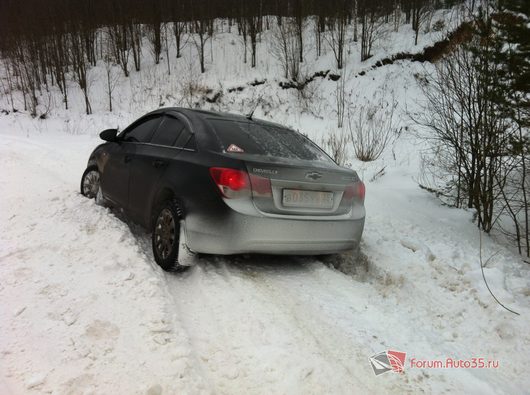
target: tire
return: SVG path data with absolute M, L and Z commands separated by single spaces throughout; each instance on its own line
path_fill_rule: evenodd
M 179 272 L 188 268 L 179 264 L 180 221 L 181 219 L 180 211 L 177 204 L 174 200 L 168 200 L 160 204 L 155 211 L 152 235 L 152 244 L 153 254 L 156 262 L 163 270 L 168 271 Z
M 81 179 L 80 187 L 80 191 L 82 195 L 88 198 L 92 199 L 96 199 L 100 190 L 100 176 L 98 168 L 94 165 L 95 166 L 89 166 L 84 172 Z

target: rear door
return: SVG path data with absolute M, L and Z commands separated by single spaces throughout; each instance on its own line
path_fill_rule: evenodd
M 141 119 L 129 127 L 121 134 L 118 142 L 109 145 L 109 149 L 102 153 L 102 168 L 101 180 L 102 190 L 106 198 L 119 205 L 124 208 L 128 208 L 129 198 L 129 192 L 130 172 L 134 157 L 139 144 L 150 140 L 152 134 L 160 120 L 160 115 Z
M 348 213 L 352 207 L 352 200 L 347 192 L 359 179 L 354 171 L 337 166 L 330 157 L 306 137 L 295 131 L 277 126 L 253 122 L 216 120 L 211 121 L 227 155 L 244 160 L 251 178 L 254 205 L 262 212 L 271 214 L 282 215 L 336 216 Z
M 152 135 L 149 141 L 144 144 L 138 144 L 131 166 L 131 172 L 129 186 L 129 209 L 132 215 L 141 222 L 146 222 L 151 210 L 150 204 L 155 193 L 157 192 L 159 183 L 170 164 L 170 162 L 177 158 L 181 152 L 181 148 L 191 139 L 190 134 L 183 121 L 171 115 L 164 115 L 159 125 Z

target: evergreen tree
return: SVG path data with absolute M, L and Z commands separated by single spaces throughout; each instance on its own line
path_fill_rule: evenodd
M 519 252 L 530 257 L 530 179 L 528 172 L 530 161 L 530 13 L 530 2 L 526 0 L 500 0 L 498 10 L 493 17 L 493 23 L 498 49 L 496 59 L 499 66 L 495 78 L 495 100 L 502 115 L 513 124 L 511 136 L 506 149 L 509 153 L 509 158 L 503 162 L 509 163 L 503 182 L 502 193 L 505 211 L 513 221 L 514 232 L 510 232 L 517 245 Z
M 518 123 L 518 125 L 524 128 L 530 127 L 530 0 L 502 0 L 499 4 L 499 11 L 494 16 L 494 25 L 496 30 L 497 38 L 502 46 L 497 56 L 497 60 L 501 66 L 497 81 L 501 89 L 499 93 L 498 100 L 508 116 Z

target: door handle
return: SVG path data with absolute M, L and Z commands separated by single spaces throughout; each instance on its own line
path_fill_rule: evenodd
M 161 160 L 154 160 L 152 163 L 155 168 L 161 168 L 166 166 L 166 162 Z
M 133 158 L 129 155 L 125 155 L 124 159 L 124 163 L 129 163 L 132 159 Z

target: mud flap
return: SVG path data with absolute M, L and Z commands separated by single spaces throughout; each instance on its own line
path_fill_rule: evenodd
M 97 205 L 105 207 L 107 206 L 107 204 L 106 200 L 103 196 L 101 186 L 99 186 L 98 191 L 96 195 L 95 201 Z
M 180 223 L 179 246 L 178 257 L 178 261 L 179 265 L 184 266 L 193 266 L 196 262 L 196 254 L 189 249 L 186 243 L 185 221 L 181 219 Z

